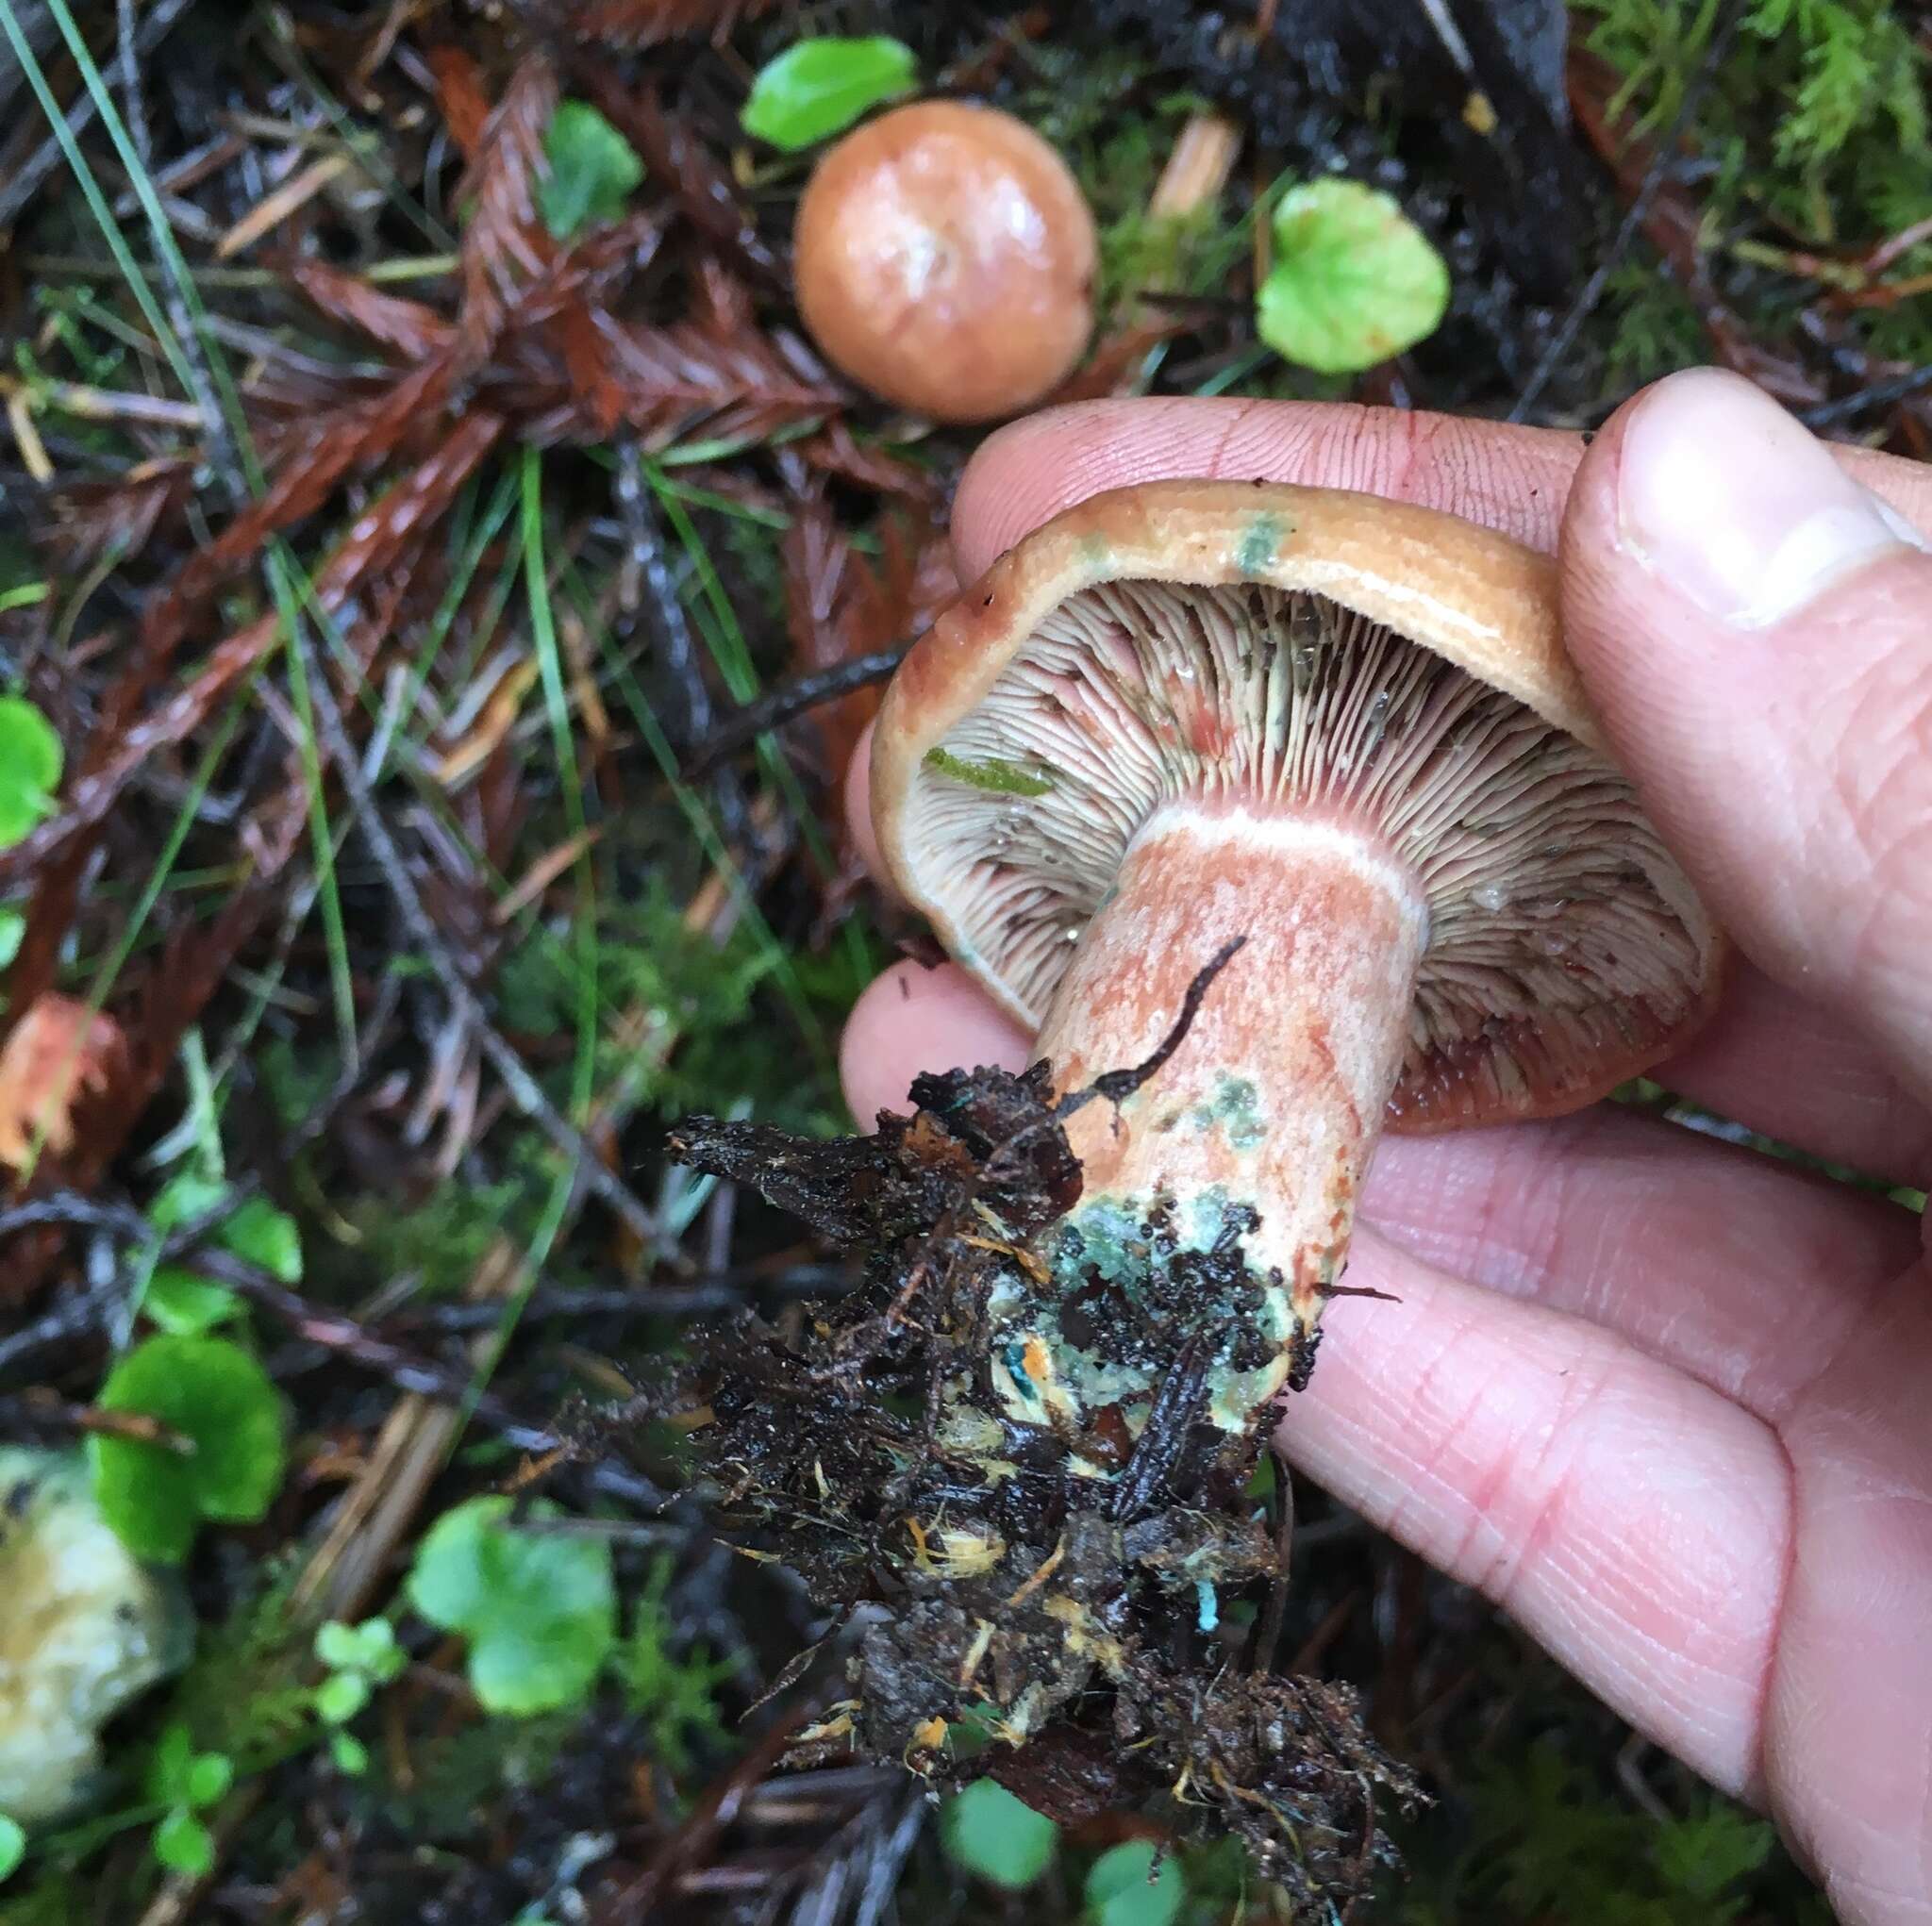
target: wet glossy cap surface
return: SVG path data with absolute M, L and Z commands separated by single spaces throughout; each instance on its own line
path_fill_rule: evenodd
M 1097 242 L 1091 214 L 1074 179 L 1053 147 L 1022 122 L 991 108 L 930 101 L 899 108 L 863 125 L 824 156 L 801 200 L 794 237 L 794 274 L 800 307 L 809 331 L 827 357 L 859 385 L 901 407 L 939 420 L 972 423 L 1013 413 L 1040 399 L 1073 369 L 1091 336 Z

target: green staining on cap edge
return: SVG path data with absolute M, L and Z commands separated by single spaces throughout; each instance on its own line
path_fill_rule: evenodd
M 946 776 L 983 790 L 1031 797 L 1051 793 L 1055 784 L 1049 777 L 1000 758 L 970 760 L 954 755 L 940 746 L 928 748 L 924 759 L 926 766 Z
M 1255 575 L 1264 572 L 1274 559 L 1283 540 L 1292 533 L 1292 523 L 1279 513 L 1264 511 L 1257 514 L 1247 522 L 1239 538 L 1235 551 L 1236 567 L 1244 574 Z

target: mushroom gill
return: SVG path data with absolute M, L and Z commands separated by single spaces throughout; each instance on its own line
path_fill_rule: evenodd
M 1712 937 L 1688 883 L 1640 808 L 1627 778 L 1597 752 L 1437 653 L 1317 593 L 1247 583 L 1203 589 L 1125 579 L 1081 589 L 1051 610 L 977 706 L 944 736 L 910 789 L 905 838 L 945 887 L 955 942 L 1024 1021 L 1043 1022 L 1082 933 L 1113 888 L 1129 846 L 1158 812 L 1175 804 L 1224 805 L 1345 828 L 1411 877 L 1425 928 L 1400 1072 L 1389 1096 L 1391 1121 L 1418 1128 L 1482 1114 L 1535 1114 L 1601 1091 L 1605 1055 L 1634 1056 L 1677 1027 L 1701 992 Z

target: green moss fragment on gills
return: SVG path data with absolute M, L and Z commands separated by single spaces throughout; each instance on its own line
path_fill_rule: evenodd
M 955 755 L 936 745 L 927 751 L 924 759 L 926 766 L 946 776 L 984 790 L 1032 797 L 1050 793 L 1055 786 L 1049 778 L 995 756 L 974 761 Z
M 1243 574 L 1257 574 L 1266 569 L 1274 560 L 1285 536 L 1292 533 L 1292 526 L 1283 516 L 1273 512 L 1263 512 L 1256 515 L 1249 521 L 1239 539 L 1235 554 L 1236 565 Z

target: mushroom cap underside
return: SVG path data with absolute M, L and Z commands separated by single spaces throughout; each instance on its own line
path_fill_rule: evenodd
M 1406 1057 L 1391 1102 L 1390 1127 L 1415 1132 L 1561 1112 L 1592 1101 L 1686 1042 L 1715 1004 L 1724 942 L 1613 762 L 1560 640 L 1554 562 L 1496 533 L 1431 510 L 1345 490 L 1182 480 L 1119 490 L 1079 504 L 1009 549 L 914 648 L 888 692 L 874 746 L 874 820 L 894 879 L 960 960 L 1022 1021 L 1038 1025 L 1084 921 L 1105 899 L 1124 847 L 1156 809 L 1183 806 L 1339 820 L 1410 866 L 1430 916 Z

